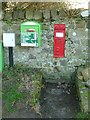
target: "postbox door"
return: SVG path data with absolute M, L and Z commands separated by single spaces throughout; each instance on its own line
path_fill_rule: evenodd
M 54 57 L 57 57 L 55 58 L 60 57 L 64 57 L 65 45 L 65 30 L 55 30 L 54 33 Z

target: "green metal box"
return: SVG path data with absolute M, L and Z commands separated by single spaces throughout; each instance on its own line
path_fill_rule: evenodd
M 38 23 L 33 21 L 28 21 L 21 24 L 21 46 L 33 46 L 40 47 L 41 45 L 41 24 Z
M 4 66 L 4 62 L 3 59 L 4 61 L 3 56 L 3 51 L 2 42 L 0 42 L 0 72 L 1 74 Z

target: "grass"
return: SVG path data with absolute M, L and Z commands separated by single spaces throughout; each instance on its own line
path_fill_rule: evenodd
M 33 83 L 32 83 L 34 88 L 31 93 L 31 97 L 30 101 L 29 101 L 31 105 L 32 105 L 36 112 L 39 112 L 39 106 L 36 105 L 39 105 L 39 101 L 42 87 L 44 87 L 42 83 L 43 82 L 37 81 L 33 81 Z
M 24 99 L 24 94 L 19 91 L 18 90 L 19 84 L 14 84 L 14 85 L 10 90 L 9 88 L 4 91 L 3 98 L 4 99 L 6 103 L 6 107 L 9 112 L 15 111 L 14 110 L 14 104 L 18 101 L 20 101 Z
M 78 120 L 90 120 L 90 113 L 79 112 L 76 117 L 77 119 Z
M 33 107 L 35 111 L 39 113 L 39 102 L 41 91 L 41 90 L 44 86 L 42 79 L 42 72 L 38 71 L 36 73 L 32 75 L 32 84 L 33 88 L 31 92 L 31 98 L 29 102 Z
M 29 68 L 25 66 L 21 65 L 16 65 L 12 68 L 10 68 L 6 66 L 4 69 L 2 77 L 3 90 L 2 93 L 3 93 L 2 97 L 5 104 L 4 105 L 8 112 L 11 112 L 15 110 L 15 105 L 17 102 L 21 102 L 27 98 L 28 98 L 29 104 L 31 106 L 37 111 L 38 105 L 39 105 L 39 101 L 41 89 L 43 87 L 42 76 L 42 72 L 39 70 L 37 70 L 33 68 Z M 27 102 L 26 100 L 25 102 Z
M 8 112 L 10 112 L 14 111 L 14 104 L 18 101 L 20 101 L 24 99 L 24 92 L 23 94 L 20 90 L 19 92 L 20 81 L 20 77 L 21 78 L 19 74 L 21 71 L 22 73 L 22 68 L 21 70 L 19 66 L 13 68 L 9 68 L 6 66 L 3 73 L 2 80 L 2 85 L 3 91 L 2 89 L 3 95 L 2 93 L 2 98 L 5 102 L 5 105 Z

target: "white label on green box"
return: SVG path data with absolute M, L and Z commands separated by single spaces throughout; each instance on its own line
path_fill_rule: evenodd
M 35 32 L 23 32 L 25 33 L 21 33 L 21 38 L 22 36 L 21 40 L 22 38 L 22 45 L 31 46 L 38 46 L 38 34 Z

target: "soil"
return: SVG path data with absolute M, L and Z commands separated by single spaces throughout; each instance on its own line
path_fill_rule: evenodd
M 76 118 L 76 113 L 80 111 L 79 105 L 78 98 L 76 94 L 76 89 L 74 84 L 68 83 L 70 84 L 66 83 L 58 83 L 60 84 L 53 83 L 46 83 L 45 87 L 42 91 L 41 93 L 40 104 L 40 114 L 35 112 L 30 106 L 26 105 L 22 105 L 21 109 L 18 110 L 13 112 L 14 113 L 5 113 L 5 111 L 3 112 L 4 114 L 3 113 L 3 118 L 61 118 L 59 119 L 64 120 L 66 118 Z M 19 104 L 18 105 L 19 107 Z M 21 107 L 21 104 L 20 105 Z
M 76 118 L 77 111 L 78 113 L 80 109 L 80 107 L 79 109 L 78 98 L 76 94 L 76 89 L 74 84 L 69 84 L 71 83 L 67 84 L 65 83 L 61 83 L 59 84 L 47 84 L 45 89 L 43 90 L 41 106 L 41 113 L 43 118 Z

